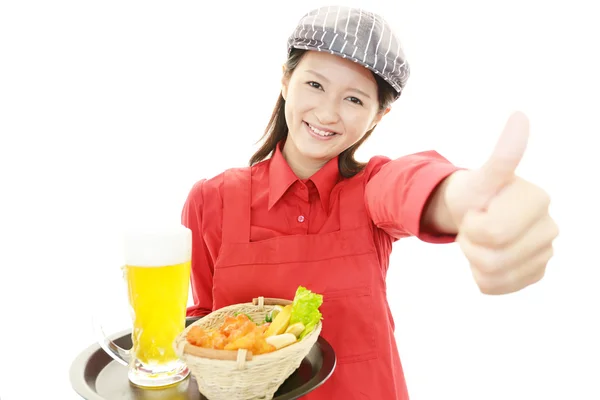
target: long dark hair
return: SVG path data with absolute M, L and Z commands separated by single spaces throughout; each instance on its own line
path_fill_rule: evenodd
M 285 100 L 280 93 L 265 132 L 261 138 L 264 142 L 251 158 L 249 164 L 251 166 L 266 159 L 272 155 L 278 143 L 287 137 L 288 133 L 288 128 L 285 117 Z M 341 153 L 338 159 L 338 165 L 340 173 L 343 177 L 349 178 L 362 171 L 366 164 L 359 162 L 354 158 L 354 154 L 361 144 L 365 142 L 372 133 L 375 128 L 374 126 L 356 143 Z M 383 111 L 394 101 L 396 93 L 394 89 L 380 77 L 373 73 L 378 87 L 379 112 Z M 287 74 L 291 75 L 298 65 L 306 50 L 294 49 L 287 60 L 285 65 Z

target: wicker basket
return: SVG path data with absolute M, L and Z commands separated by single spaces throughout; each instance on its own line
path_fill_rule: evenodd
M 204 349 L 188 344 L 185 336 L 193 326 L 199 326 L 205 329 L 214 329 L 219 327 L 227 316 L 233 316 L 238 313 L 246 313 L 256 321 L 262 321 L 275 305 L 284 305 L 291 304 L 290 300 L 263 298 L 254 298 L 252 303 L 236 304 L 219 309 L 191 324 L 176 338 L 174 346 L 179 357 L 186 363 L 197 382 L 200 393 L 210 400 L 267 400 L 272 399 L 276 391 L 293 372 L 297 370 L 319 337 L 322 327 L 321 321 L 311 333 L 305 336 L 302 340 L 273 352 L 254 356 L 249 352 L 243 349 L 235 351 Z

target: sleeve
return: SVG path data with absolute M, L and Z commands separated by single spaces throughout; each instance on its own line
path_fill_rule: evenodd
M 194 304 L 187 309 L 187 316 L 204 316 L 208 314 L 212 311 L 212 290 L 214 266 L 207 246 L 204 239 L 203 230 L 203 209 L 204 205 L 203 194 L 203 187 L 205 180 L 201 180 L 194 185 L 187 197 L 182 212 L 182 224 L 187 227 L 192 231 L 192 249 L 191 272 L 191 288 Z
M 434 243 L 447 243 L 455 241 L 455 235 L 440 234 L 422 231 L 421 220 L 424 211 L 430 197 L 438 185 L 448 176 L 461 168 L 455 166 L 435 151 L 427 151 L 406 156 L 393 160 L 381 156 L 372 161 L 373 165 L 370 174 L 367 178 L 365 194 L 365 201 L 367 209 L 375 225 L 386 232 L 395 239 L 399 239 L 403 237 L 414 236 L 425 242 Z

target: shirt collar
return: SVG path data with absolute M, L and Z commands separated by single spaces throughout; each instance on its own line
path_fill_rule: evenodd
M 274 206 L 289 188 L 299 179 L 293 172 L 284 158 L 281 149 L 283 142 L 277 145 L 269 165 L 269 210 Z M 317 189 L 324 210 L 329 210 L 329 204 L 330 194 L 339 179 L 338 157 L 327 162 L 322 168 L 309 178 L 314 184 Z

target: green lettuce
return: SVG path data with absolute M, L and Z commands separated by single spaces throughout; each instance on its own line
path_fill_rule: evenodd
M 312 292 L 304 287 L 299 286 L 293 301 L 291 314 L 290 325 L 300 322 L 306 327 L 299 337 L 300 340 L 313 331 L 316 326 L 322 318 L 322 315 L 319 309 L 323 302 L 323 296 Z

